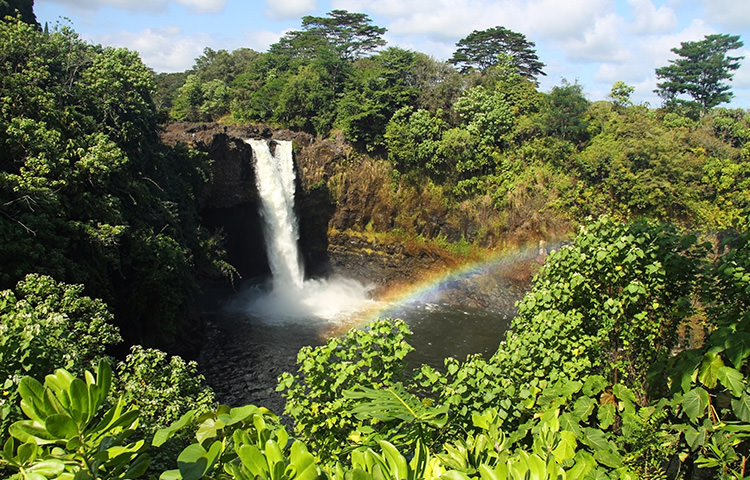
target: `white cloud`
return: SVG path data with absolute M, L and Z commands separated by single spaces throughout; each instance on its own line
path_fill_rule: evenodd
M 674 10 L 666 6 L 661 6 L 657 9 L 650 0 L 627 0 L 632 7 L 635 19 L 631 28 L 634 33 L 639 34 L 654 34 L 671 32 L 677 27 L 678 21 Z
M 657 81 L 654 70 L 659 67 L 668 65 L 669 60 L 676 57 L 670 50 L 684 41 L 700 40 L 707 34 L 712 33 L 711 27 L 701 20 L 695 20 L 682 31 L 666 35 L 648 35 L 631 38 L 628 45 L 632 51 L 631 55 L 633 60 L 619 63 L 611 62 L 606 62 L 599 66 L 592 79 L 594 84 L 611 86 L 614 81 L 622 80 L 636 88 L 633 99 L 636 103 L 648 102 L 653 106 L 661 105 L 661 100 L 653 91 L 656 87 Z
M 314 11 L 317 5 L 317 0 L 266 0 L 267 7 L 264 12 L 269 18 L 276 19 L 286 19 L 295 18 Z
M 715 32 L 710 25 L 706 24 L 703 20 L 694 19 L 686 28 L 679 32 L 667 35 L 656 35 L 642 38 L 638 43 L 640 47 L 639 63 L 645 66 L 651 65 L 653 67 L 663 66 L 668 64 L 668 60 L 677 57 L 671 51 L 672 48 L 679 47 L 682 42 L 702 40 L 704 36 Z
M 631 52 L 622 44 L 623 19 L 613 14 L 609 14 L 595 19 L 594 26 L 584 31 L 581 39 L 575 38 L 563 40 L 562 44 L 566 57 L 574 61 L 593 62 L 610 62 L 619 63 L 631 58 Z
M 407 17 L 420 12 L 443 8 L 444 0 L 413 0 L 409 1 L 401 0 L 331 0 L 331 7 L 334 9 L 340 9 L 359 12 L 371 12 L 375 15 L 382 16 L 388 18 L 400 18 Z M 462 0 L 455 1 L 455 6 L 459 8 L 466 2 Z
M 241 46 L 253 49 L 257 51 L 267 51 L 270 45 L 277 42 L 285 32 L 274 32 L 266 30 L 253 30 L 245 32 L 245 34 Z M 239 47 L 226 48 L 232 50 Z
M 558 0 L 538 0 L 527 3 L 520 2 L 526 6 L 525 15 L 530 26 L 543 38 L 564 39 L 574 37 L 580 38 L 584 32 L 591 30 L 595 26 L 597 19 L 609 12 L 611 7 L 610 2 L 606 0 L 571 0 L 562 2 Z
M 721 27 L 736 30 L 750 30 L 750 6 L 746 0 L 701 0 L 704 5 L 707 19 L 713 22 L 719 23 Z
M 174 26 L 160 28 L 148 28 L 138 32 L 121 31 L 116 33 L 89 38 L 89 40 L 106 45 L 125 47 L 132 50 L 138 51 L 144 63 L 157 72 L 177 72 L 187 70 L 194 64 L 194 60 L 202 54 L 203 50 L 210 42 L 210 38 L 206 35 L 186 35 L 180 27 Z
M 148 28 L 138 32 L 122 31 L 105 35 L 93 36 L 86 39 L 95 43 L 126 48 L 137 51 L 145 64 L 157 72 L 181 72 L 191 68 L 194 64 L 195 59 L 202 55 L 205 47 L 210 47 L 216 50 L 223 49 L 231 51 L 241 47 L 253 49 L 257 51 L 266 51 L 271 44 L 279 40 L 281 33 L 264 30 L 247 31 L 241 38 L 228 39 L 221 41 L 205 33 L 192 34 L 184 31 L 180 26 L 169 26 L 161 28 Z
M 629 84 L 641 81 L 646 73 L 641 65 L 634 62 L 625 62 L 620 64 L 610 63 L 604 63 L 599 66 L 594 76 L 594 80 L 599 83 L 612 84 L 616 81 L 621 80 Z
M 178 3 L 187 7 L 198 13 L 217 13 L 223 11 L 226 5 L 226 0 L 177 0 Z
M 557 38 L 579 34 L 583 30 L 593 25 L 593 19 L 597 16 L 606 13 L 610 0 L 568 0 L 564 3 L 557 0 L 415 0 L 411 1 L 399 0 L 331 0 L 332 7 L 358 11 L 366 11 L 391 21 L 386 27 L 395 35 L 420 34 L 435 39 L 451 38 L 457 40 L 465 36 L 472 31 L 501 26 L 529 35 L 534 30 L 541 36 Z
M 331 0 L 331 8 L 341 8 L 353 11 L 366 11 L 374 18 L 374 24 L 387 27 L 389 43 L 415 49 L 443 59 L 448 58 L 455 49 L 456 42 L 473 31 L 501 26 L 526 35 L 527 39 L 540 45 L 546 41 L 559 45 L 569 45 L 575 58 L 602 57 L 622 59 L 626 56 L 625 50 L 619 47 L 606 53 L 595 53 L 596 47 L 586 43 L 603 38 L 602 32 L 596 31 L 597 23 L 611 8 L 611 0 L 568 0 L 564 2 L 556 0 Z M 613 35 L 601 49 L 613 46 Z M 586 32 L 596 33 L 596 38 L 586 38 Z
M 43 0 L 43 1 L 65 5 L 76 10 L 96 11 L 104 7 L 111 7 L 118 8 L 135 12 L 142 12 L 144 11 L 157 12 L 166 10 L 172 0 Z M 217 13 L 223 10 L 226 5 L 226 0 L 176 0 L 176 3 L 184 6 L 196 13 Z

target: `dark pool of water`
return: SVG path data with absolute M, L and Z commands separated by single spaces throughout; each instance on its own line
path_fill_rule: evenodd
M 413 332 L 409 342 L 415 349 L 408 356 L 410 365 L 418 366 L 424 363 L 438 368 L 442 367 L 445 357 L 452 357 L 462 360 L 471 354 L 483 354 L 488 357 L 493 354 L 504 337 L 514 312 L 495 312 L 482 309 L 463 307 L 447 304 L 428 303 L 411 305 L 394 310 L 392 317 L 404 319 Z
M 278 376 L 284 371 L 295 371 L 297 353 L 300 347 L 322 345 L 332 336 L 343 334 L 347 328 L 361 326 L 363 322 L 333 322 L 316 319 L 300 319 L 282 322 L 265 320 L 248 313 L 227 310 L 224 306 L 234 298 L 224 292 L 214 292 L 204 311 L 209 324 L 208 338 L 199 360 L 201 370 L 216 393 L 218 401 L 231 405 L 251 403 L 265 406 L 280 414 L 283 409 L 283 399 L 275 390 Z M 465 285 L 442 289 L 440 293 L 427 299 L 380 310 L 379 317 L 402 318 L 413 332 L 409 342 L 416 349 L 406 358 L 413 368 L 424 363 L 441 369 L 444 358 L 451 356 L 463 361 L 467 355 L 479 353 L 489 357 L 496 350 L 515 314 L 515 303 L 523 294 L 525 286 L 508 284 L 496 288 L 492 295 L 495 301 L 491 308 L 478 308 L 475 299 L 469 299 L 461 292 Z

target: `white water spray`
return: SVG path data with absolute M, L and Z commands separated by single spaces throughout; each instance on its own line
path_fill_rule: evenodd
M 322 280 L 304 280 L 304 271 L 298 250 L 299 228 L 294 209 L 295 177 L 291 141 L 274 141 L 275 147 L 272 151 L 269 140 L 245 140 L 252 148 L 255 161 L 256 182 L 261 201 L 261 214 L 264 224 L 264 234 L 269 262 L 272 274 L 272 288 L 268 291 L 255 286 L 227 306 L 231 310 L 247 312 L 267 322 L 281 322 L 316 319 L 328 321 L 344 321 L 371 306 L 372 302 L 368 298 L 369 288 L 354 280 L 339 277 Z

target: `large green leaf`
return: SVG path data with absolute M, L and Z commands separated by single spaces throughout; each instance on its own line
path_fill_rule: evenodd
M 180 476 L 185 480 L 199 480 L 210 467 L 208 453 L 200 444 L 191 444 L 181 452 L 177 459 Z
M 29 419 L 43 423 L 45 418 L 49 415 L 56 413 L 50 406 L 45 403 L 45 388 L 40 382 L 30 377 L 23 377 L 20 381 L 18 387 L 18 391 L 21 397 L 21 408 L 24 413 Z
M 588 427 L 583 429 L 583 435 L 581 439 L 582 443 L 591 447 L 594 451 L 601 450 L 616 450 L 615 446 L 611 441 L 607 439 L 605 433 L 597 429 Z
M 613 468 L 617 468 L 621 467 L 623 463 L 621 457 L 613 451 L 609 450 L 596 450 L 594 453 L 594 457 L 597 462 L 608 467 Z
M 292 445 L 290 451 L 290 462 L 294 467 L 296 473 L 294 477 L 295 480 L 314 480 L 320 476 L 320 470 L 316 464 L 313 456 L 307 449 L 304 443 L 298 440 L 296 440 Z
M 717 373 L 718 379 L 724 387 L 728 389 L 735 397 L 739 397 L 745 389 L 745 383 L 744 374 L 733 368 L 724 366 L 719 368 Z
M 737 418 L 746 423 L 750 423 L 750 396 L 745 392 L 743 392 L 740 397 L 731 401 L 732 410 Z
M 395 383 L 383 389 L 377 389 L 361 387 L 343 392 L 346 398 L 362 401 L 350 411 L 359 418 L 371 417 L 381 421 L 401 420 L 407 422 L 414 422 L 425 423 L 440 428 L 446 424 L 448 416 L 448 406 L 432 407 L 426 406 L 415 396 L 409 392 L 399 383 Z
M 605 404 L 599 406 L 597 413 L 597 417 L 599 421 L 599 427 L 603 429 L 607 429 L 614 423 L 615 419 L 616 408 L 614 404 Z
M 260 476 L 267 479 L 268 473 L 268 464 L 262 452 L 254 445 L 246 445 L 239 446 L 237 450 L 238 455 L 243 465 L 250 471 L 253 476 Z
M 726 348 L 725 353 L 736 369 L 740 369 L 744 361 L 750 354 L 750 333 L 741 331 L 728 336 L 725 345 Z
M 76 378 L 71 382 L 70 389 L 71 404 L 70 409 L 70 416 L 77 424 L 86 425 L 93 416 L 98 405 L 94 405 L 94 410 L 90 409 L 88 388 L 86 384 L 83 380 Z
M 24 443 L 28 442 L 42 445 L 54 443 L 57 439 L 47 431 L 47 429 L 41 424 L 29 420 L 14 422 L 9 428 L 9 434 Z
M 592 454 L 582 449 L 577 451 L 574 460 L 575 462 L 572 468 L 568 469 L 568 478 L 574 479 L 581 478 L 587 478 L 588 473 L 596 469 L 597 463 Z
M 399 453 L 395 446 L 386 441 L 378 441 L 384 458 L 389 468 L 391 478 L 398 480 L 406 480 L 409 476 L 409 470 L 407 461 L 405 457 Z
M 63 461 L 56 459 L 49 459 L 37 463 L 25 470 L 25 474 L 33 473 L 41 476 L 45 478 L 58 478 L 65 468 Z
M 552 453 L 556 461 L 560 463 L 566 460 L 574 458 L 576 452 L 577 442 L 575 435 L 569 431 L 560 431 L 560 441 Z
M 58 439 L 70 439 L 78 435 L 78 427 L 72 418 L 66 415 L 59 414 L 48 416 L 45 423 L 45 427 L 49 434 Z
M 710 389 L 715 388 L 718 380 L 719 370 L 725 366 L 723 361 L 720 356 L 716 353 L 710 351 L 705 353 L 698 375 L 698 380 L 704 385 Z
M 691 390 L 684 395 L 682 399 L 682 406 L 685 413 L 691 421 L 695 423 L 699 417 L 703 416 L 708 405 L 709 401 L 709 395 L 703 388 L 698 387 Z
M 155 434 L 152 443 L 153 446 L 158 447 L 165 443 L 173 434 L 181 429 L 191 422 L 195 415 L 195 410 L 190 410 L 184 414 L 177 420 L 167 427 L 158 430 Z

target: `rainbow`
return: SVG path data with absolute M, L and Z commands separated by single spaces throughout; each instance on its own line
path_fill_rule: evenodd
M 330 335 L 337 335 L 350 328 L 359 328 L 376 319 L 394 317 L 399 310 L 406 306 L 439 302 L 442 296 L 458 284 L 476 279 L 503 277 L 519 283 L 527 283 L 536 269 L 541 263 L 547 251 L 545 247 L 525 245 L 510 251 L 505 250 L 491 255 L 482 260 L 463 264 L 455 268 L 429 272 L 415 283 L 394 285 L 387 289 L 361 311 L 334 328 Z

